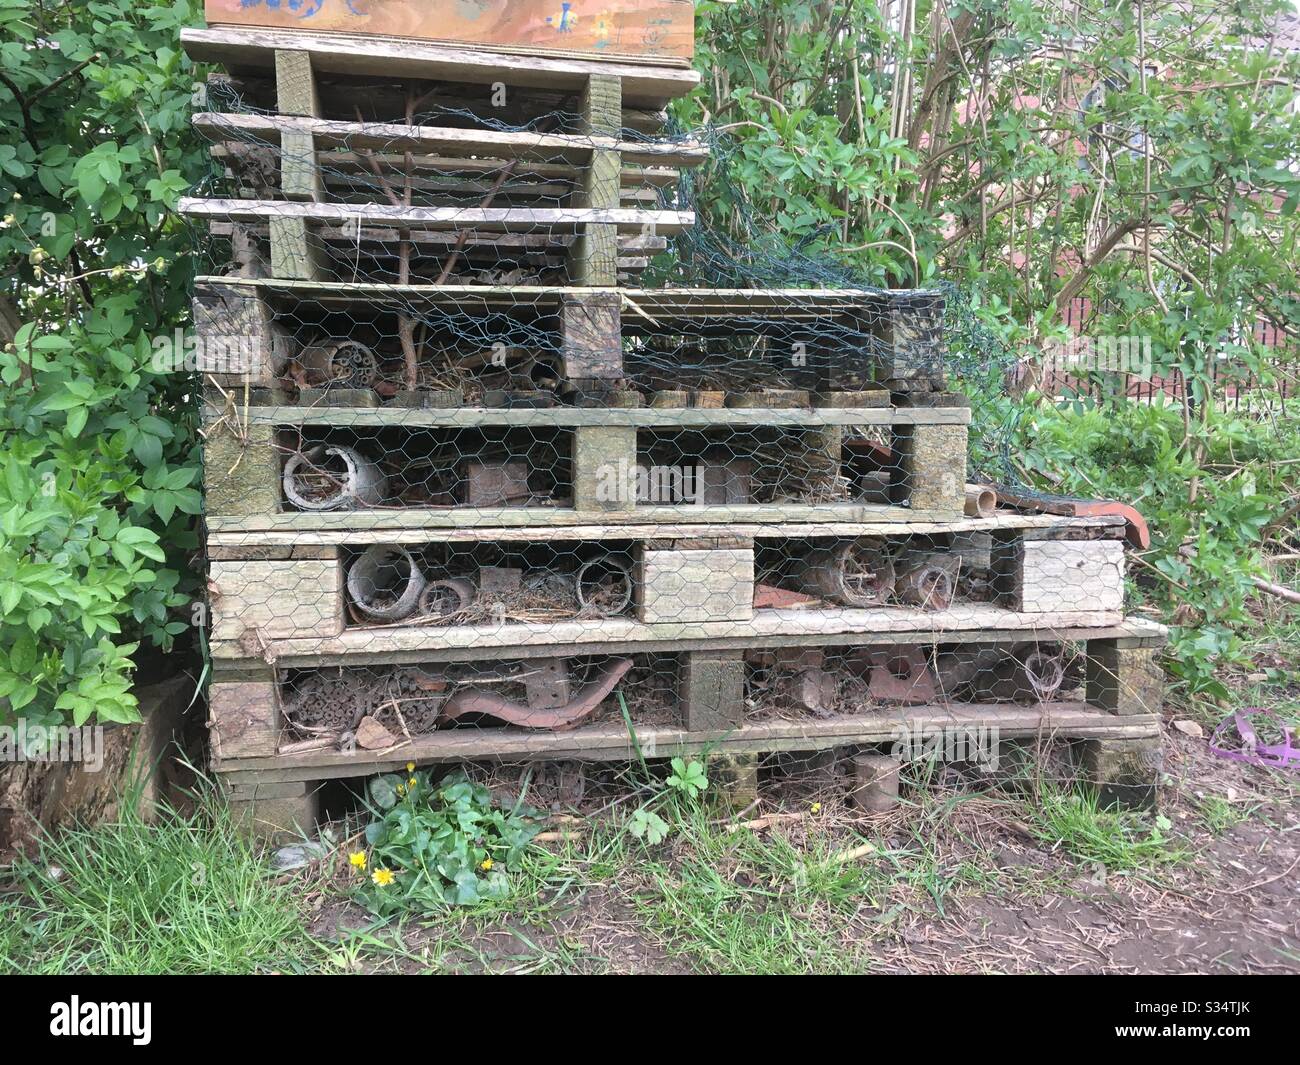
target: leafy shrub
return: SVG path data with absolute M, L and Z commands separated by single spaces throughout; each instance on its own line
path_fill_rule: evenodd
M 176 46 L 180 27 L 198 21 L 194 0 L 149 7 L 109 0 L 89 4 L 41 5 L 29 0 L 0 0 L 0 69 L 0 342 L 0 589 L 0 722 L 19 714 L 41 723 L 131 720 L 138 714 L 130 686 L 132 656 L 143 642 L 166 650 L 190 625 L 182 611 L 197 584 L 184 554 L 198 546 L 193 526 L 201 504 L 195 439 L 194 378 L 153 362 L 158 340 L 176 337 L 186 321 L 193 260 L 188 228 L 170 211 L 206 165 L 190 123 L 196 76 Z
M 471 782 L 460 769 L 435 783 L 428 772 L 408 766 L 407 776 L 387 774 L 371 780 L 368 790 L 373 819 L 364 831 L 368 850 L 352 853 L 350 862 L 357 875 L 365 877 L 357 887 L 358 900 L 376 914 L 385 917 L 406 911 L 427 912 L 451 905 L 470 905 L 507 898 L 511 889 L 509 874 L 518 870 L 523 853 L 540 828 L 536 810 L 520 805 L 509 811 L 493 807 L 488 788 Z

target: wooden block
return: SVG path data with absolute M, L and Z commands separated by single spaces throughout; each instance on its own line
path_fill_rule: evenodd
M 580 426 L 575 429 L 573 462 L 574 472 L 573 500 L 575 509 L 582 511 L 622 511 L 636 509 L 636 463 L 637 429 L 630 426 Z
M 243 516 L 275 514 L 281 509 L 281 463 L 274 441 L 274 428 L 267 423 L 251 422 L 241 436 L 226 422 L 209 427 L 203 441 L 204 499 L 206 512 L 213 515 Z
M 1159 780 L 1163 767 L 1163 752 L 1160 738 L 1139 739 L 1098 739 L 1085 741 L 1082 748 L 1082 766 L 1092 785 L 1097 789 L 1099 803 L 1104 807 L 1152 808 L 1157 805 Z
M 277 102 L 277 108 L 281 114 L 308 117 L 320 117 L 320 107 L 315 77 L 309 53 L 304 51 L 276 49 L 274 55 Z
M 300 559 L 281 561 L 211 561 L 209 571 L 209 597 L 211 605 L 211 639 L 237 641 L 249 630 L 256 630 L 266 639 L 337 636 L 343 631 L 343 567 L 339 560 Z
M 282 843 L 308 836 L 314 831 L 320 812 L 318 784 L 306 782 L 271 782 L 230 790 L 227 800 L 233 819 L 242 832 L 267 842 Z
M 706 756 L 706 766 L 711 790 L 722 807 L 734 814 L 752 808 L 758 801 L 758 772 L 759 756 L 754 754 L 713 751 Z
M 884 813 L 893 810 L 899 802 L 899 778 L 901 762 L 898 756 L 866 753 L 853 755 L 850 763 L 851 771 L 850 799 L 854 806 L 866 813 Z
M 894 502 L 919 510 L 949 512 L 958 517 L 964 514 L 967 450 L 967 426 L 942 424 L 894 425 L 891 436 L 894 466 L 891 470 L 890 493 Z
M 269 305 L 260 295 L 232 286 L 203 285 L 197 288 L 192 304 L 195 339 L 194 371 L 211 375 L 221 385 L 269 388 L 275 384 L 288 353 L 289 341 L 284 329 L 276 323 Z
M 644 550 L 638 563 L 635 583 L 637 616 L 642 623 L 748 620 L 753 614 L 754 559 L 753 550 Z
M 1002 605 L 1024 612 L 1075 611 L 1118 611 L 1124 608 L 1124 545 L 1119 540 L 1036 540 L 1018 538 L 1008 542 L 995 543 L 992 552 L 994 588 Z
M 285 131 L 281 134 L 280 153 L 281 194 L 288 199 L 316 201 L 322 198 L 323 188 L 320 170 L 317 164 L 314 138 L 311 133 L 296 131 Z
M 245 0 L 205 0 L 204 11 L 207 25 L 303 29 L 312 31 L 451 42 L 505 51 L 580 54 L 601 58 L 622 57 L 689 60 L 694 52 L 694 9 L 692 0 L 603 0 L 598 4 L 557 3 L 552 0 L 520 0 L 491 4 L 475 0 L 433 5 L 407 0 L 370 0 L 363 4 L 344 3 L 319 5 L 252 4 Z
M 623 375 L 619 295 L 613 292 L 599 292 L 564 297 L 561 308 L 562 351 L 565 376 L 571 381 L 577 378 L 600 380 L 620 379 Z
M 914 291 L 910 292 L 890 292 L 887 312 L 872 319 L 872 331 L 877 342 L 873 351 L 877 380 L 893 387 L 942 387 L 944 376 L 944 296 L 937 292 Z
M 744 721 L 744 664 L 742 651 L 684 652 L 679 658 L 678 694 L 684 728 L 691 731 L 718 731 L 741 727 Z
M 584 286 L 612 286 L 617 284 L 617 232 L 614 226 L 604 223 L 586 223 L 573 246 L 571 273 L 576 284 Z M 622 117 L 621 81 L 616 77 L 594 74 L 589 79 L 580 104 L 584 132 L 594 135 L 619 136 Z M 589 165 L 583 173 L 579 190 L 575 197 L 575 206 L 593 208 L 615 208 L 620 206 L 621 156 L 618 151 L 603 148 L 592 151 Z
M 209 689 L 209 724 L 214 760 L 219 761 L 238 758 L 271 756 L 276 755 L 282 727 L 282 720 L 277 685 L 273 680 L 245 681 L 214 680 Z
M 1156 649 L 1151 647 L 1121 647 L 1118 640 L 1091 640 L 1087 642 L 1085 683 L 1086 701 L 1092 705 L 1116 715 L 1157 714 L 1162 710 L 1164 695 L 1164 674 L 1156 659 Z
M 305 218 L 272 214 L 268 221 L 271 252 L 271 273 L 274 278 L 293 280 L 318 280 L 326 276 L 326 271 L 322 249 L 313 239 Z

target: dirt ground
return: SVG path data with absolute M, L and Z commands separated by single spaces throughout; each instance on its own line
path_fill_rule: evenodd
M 808 970 L 892 973 L 1300 973 L 1300 790 L 1293 775 L 1223 760 L 1210 754 L 1206 741 L 1166 728 L 1166 774 L 1161 806 L 1171 843 L 1186 854 L 1150 875 L 1115 873 L 1052 848 L 1029 826 L 1008 813 L 1004 795 L 929 788 L 924 802 L 878 818 L 853 817 L 829 805 L 814 819 L 806 796 L 782 800 L 779 818 L 765 825 L 766 805 L 746 815 L 758 845 L 809 848 L 811 833 L 876 841 L 876 852 L 855 859 L 869 868 L 834 906 L 814 897 L 790 915 L 822 930 L 830 950 L 809 962 Z M 635 860 L 599 880 L 568 879 L 517 914 L 422 927 L 419 921 L 360 934 L 369 948 L 345 954 L 344 967 L 364 971 L 689 973 L 748 968 L 745 961 L 700 944 L 689 928 L 663 928 L 653 917 L 662 900 L 663 877 L 640 873 Z M 355 930 L 371 928 L 363 911 L 322 894 L 312 930 L 323 942 L 358 940 Z M 725 853 L 714 869 L 727 887 L 772 896 L 770 874 L 740 853 Z M 914 846 L 920 838 L 928 851 L 926 873 L 890 867 L 889 855 Z M 684 843 L 670 844 L 661 869 L 700 860 Z M 935 878 L 947 886 L 941 895 L 929 883 Z

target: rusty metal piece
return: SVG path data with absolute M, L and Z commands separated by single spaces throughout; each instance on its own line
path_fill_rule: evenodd
M 503 697 L 495 692 L 469 688 L 459 691 L 445 703 L 438 724 L 443 726 L 468 713 L 484 714 L 523 728 L 563 730 L 573 727 L 594 711 L 633 664 L 631 659 L 618 659 L 596 678 L 583 687 L 577 696 L 564 706 L 546 710 L 539 710 Z
M 869 668 L 868 679 L 868 695 L 876 701 L 921 704 L 933 701 L 936 693 L 935 679 L 923 649 L 918 647 L 865 648 L 854 657 L 857 662 L 865 660 Z

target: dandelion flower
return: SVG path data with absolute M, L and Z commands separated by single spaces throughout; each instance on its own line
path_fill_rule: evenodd
M 359 870 L 365 870 L 367 863 L 367 857 L 364 851 L 352 852 L 349 856 L 349 861 L 352 866 Z
M 390 885 L 394 882 L 395 876 L 393 872 L 385 868 L 376 868 L 372 874 L 372 880 L 376 886 L 383 887 Z
M 480 868 L 484 871 L 489 871 L 493 868 L 494 864 L 493 860 L 489 857 L 484 859 L 480 864 Z
M 406 769 L 408 773 L 413 773 L 416 767 L 414 762 L 410 762 L 406 763 Z
M 822 805 L 820 802 L 814 802 L 811 806 L 811 811 L 814 815 L 821 811 Z
M 414 789 L 417 785 L 417 779 L 412 776 L 407 782 L 407 788 Z
M 406 790 L 405 784 L 399 782 L 395 787 L 396 793 L 400 796 L 404 795 Z

